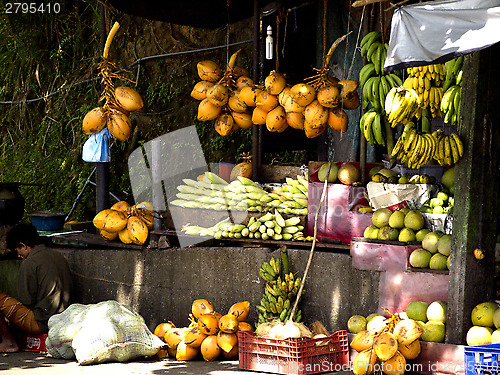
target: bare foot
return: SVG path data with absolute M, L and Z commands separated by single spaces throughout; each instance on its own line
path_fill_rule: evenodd
M 18 352 L 19 350 L 19 349 L 18 345 L 14 342 L 4 342 L 7 340 L 4 340 L 4 341 L 0 343 L 0 353 L 9 353 Z

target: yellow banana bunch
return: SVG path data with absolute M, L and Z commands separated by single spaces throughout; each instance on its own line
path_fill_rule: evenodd
M 442 132 L 436 135 L 438 140 L 437 147 L 435 151 L 434 158 L 440 165 L 445 166 L 450 166 L 456 164 L 460 159 L 463 155 L 464 150 L 462 141 L 457 134 L 453 133 L 445 136 Z
M 420 107 L 425 108 L 430 108 L 431 112 L 432 118 L 438 117 L 442 117 L 442 113 L 440 109 L 441 103 L 441 98 L 443 95 L 442 86 L 445 75 L 444 66 L 443 64 L 430 65 L 407 68 L 408 78 L 403 82 L 403 86 L 415 90 L 418 94 L 420 101 Z
M 420 105 L 420 100 L 416 91 L 410 88 L 400 87 L 394 87 L 389 92 L 385 101 L 385 111 L 392 127 L 395 127 L 399 123 L 405 124 L 415 116 L 416 116 Z
M 415 124 L 412 122 L 408 122 L 405 127 L 402 134 L 396 143 L 390 156 L 397 158 L 401 163 L 406 164 L 410 168 L 418 169 L 429 162 L 435 155 L 438 144 L 435 134 L 427 133 L 418 133 Z

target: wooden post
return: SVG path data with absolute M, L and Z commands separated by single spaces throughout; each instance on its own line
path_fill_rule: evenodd
M 498 44 L 465 57 L 462 89 L 461 110 L 461 119 L 458 132 L 464 143 L 464 157 L 456 165 L 454 218 L 453 229 L 454 244 L 452 248 L 448 300 L 447 342 L 453 344 L 465 344 L 466 334 L 471 325 L 471 312 L 476 304 L 494 299 L 495 251 L 497 214 L 499 134 L 498 126 L 499 122 L 500 72 L 497 67 L 500 56 L 500 47 Z M 475 247 L 483 249 L 486 254 L 485 259 L 477 260 L 473 255 Z

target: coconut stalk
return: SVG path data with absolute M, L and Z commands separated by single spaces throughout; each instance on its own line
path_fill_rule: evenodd
M 115 95 L 113 79 L 124 79 L 134 83 L 136 83 L 131 80 L 123 77 L 117 72 L 121 71 L 125 71 L 116 64 L 112 62 L 108 59 L 110 47 L 113 39 L 117 32 L 120 26 L 118 22 L 115 22 L 107 37 L 102 56 L 102 60 L 98 66 L 102 78 L 103 90 L 101 94 L 100 101 L 104 101 L 103 110 L 104 115 L 108 118 L 111 113 L 111 109 L 118 108 L 120 107 Z
M 328 183 L 327 179 L 325 179 L 322 193 L 314 219 L 313 239 L 309 256 L 299 288 L 297 293 L 297 297 L 295 300 L 288 322 L 292 322 L 305 284 L 305 282 L 312 260 L 317 239 L 317 228 L 319 213 L 322 205 L 325 199 Z M 332 162 L 328 162 L 328 168 L 326 176 L 330 173 Z
M 330 70 L 330 62 L 334 52 L 341 42 L 345 40 L 352 31 L 343 36 L 338 38 L 332 45 L 323 60 L 322 68 L 319 69 L 315 68 L 312 69 L 319 73 L 310 77 L 309 77 L 304 80 L 311 85 L 317 90 L 322 87 L 326 86 L 331 85 L 331 83 L 328 78 L 328 74 Z

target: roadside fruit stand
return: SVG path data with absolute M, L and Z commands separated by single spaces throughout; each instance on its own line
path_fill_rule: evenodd
M 73 262 L 80 286 L 105 281 L 120 285 L 82 289 L 80 297 L 86 301 L 115 293 L 137 305 L 155 306 L 150 310 L 159 359 L 174 358 L 179 361 L 237 359 L 241 369 L 284 374 L 307 374 L 351 370 L 357 375 L 419 373 L 479 373 L 483 368 L 497 373 L 500 332 L 500 309 L 494 298 L 495 253 L 492 227 L 482 223 L 493 216 L 493 208 L 483 207 L 495 184 L 477 195 L 481 209 L 473 212 L 473 189 L 485 183 L 484 174 L 497 159 L 490 146 L 480 156 L 472 155 L 481 137 L 477 116 L 485 110 L 477 103 L 476 68 L 493 60 L 477 61 L 462 51 L 426 61 L 411 61 L 395 68 L 388 63 L 394 54 L 395 37 L 389 31 L 390 17 L 372 15 L 370 23 L 382 26 L 368 29 L 361 21 L 352 59 L 358 61 L 357 73 L 332 69 L 340 63 L 337 48 L 352 43 L 351 30 L 342 31 L 309 74 L 292 82 L 275 55 L 273 69 L 249 71 L 239 60 L 240 48 L 224 62 L 198 60 L 190 95 L 197 104 L 197 120 L 213 130 L 215 137 L 227 137 L 236 132 L 299 134 L 305 139 L 358 140 L 359 156 L 355 161 L 336 152 L 302 166 L 265 165 L 258 137 L 254 137 L 252 153 L 244 153 L 239 164 L 207 163 L 200 148 L 195 126 L 187 127 L 145 143 L 129 156 L 129 171 L 135 202 L 120 201 L 97 212 L 86 233 L 55 234 L 52 239 Z M 86 113 L 82 123 L 83 132 L 91 137 L 106 133 L 115 142 L 127 142 L 133 131 L 132 114 L 145 106 L 138 90 L 114 84 L 125 75 L 109 58 L 109 50 L 120 25 L 116 22 L 109 32 L 99 67 L 103 82 L 101 105 Z M 95 266 L 86 270 L 80 254 L 70 247 L 84 241 L 95 265 L 108 264 L 106 280 Z M 397 11 L 383 2 L 363 1 L 361 7 L 391 14 Z M 150 292 L 161 290 L 167 297 L 144 297 L 141 287 Z M 174 270 L 176 275 L 195 275 L 196 283 L 169 276 Z M 327 7 L 324 1 L 324 45 L 327 39 Z M 118 263 L 121 256 L 136 267 L 132 271 Z M 80 229 L 84 223 L 65 223 L 66 230 Z M 483 161 L 474 173 L 468 171 L 479 158 Z M 167 303 L 176 306 L 160 314 Z M 484 177 L 471 184 L 478 172 Z M 261 62 L 261 51 L 252 58 Z M 174 298 L 182 290 L 183 301 Z

